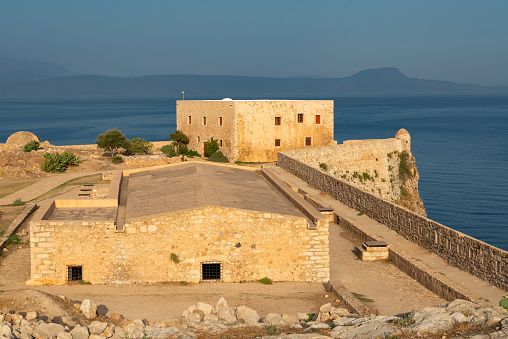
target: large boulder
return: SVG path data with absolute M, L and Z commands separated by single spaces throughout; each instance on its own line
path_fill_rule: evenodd
M 43 323 L 45 324 L 40 324 L 35 327 L 34 330 L 34 337 L 40 336 L 38 337 L 45 338 L 56 337 L 60 332 L 64 332 L 65 330 L 64 326 L 54 323 Z
M 6 142 L 6 145 L 11 146 L 22 146 L 29 142 L 33 140 L 38 141 L 39 141 L 39 138 L 34 134 L 30 132 L 24 131 L 19 131 L 9 136 Z
M 97 314 L 97 305 L 93 303 L 90 299 L 84 299 L 81 304 L 80 308 L 81 312 L 85 315 L 85 317 L 89 319 L 93 319 L 96 318 Z
M 236 317 L 240 323 L 252 324 L 256 324 L 260 321 L 260 317 L 256 311 L 247 307 L 243 306 L 241 306 L 236 309 Z

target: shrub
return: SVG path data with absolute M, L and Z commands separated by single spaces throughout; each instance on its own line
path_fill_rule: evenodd
M 175 264 L 179 264 L 180 262 L 179 256 L 177 254 L 173 253 L 170 254 L 170 258 Z
M 201 155 L 196 151 L 192 150 L 188 150 L 186 153 L 187 156 L 194 157 L 200 157 Z
M 68 166 L 75 166 L 79 164 L 80 160 L 75 154 L 68 152 L 64 152 L 62 153 L 48 153 L 44 154 L 44 161 L 41 166 L 41 170 L 48 172 L 54 172 L 52 173 L 61 172 L 65 172 Z
M 271 284 L 269 285 L 273 284 L 271 279 L 267 277 L 262 278 L 257 281 L 263 284 Z
M 167 155 L 169 157 L 173 157 L 177 155 L 177 154 L 175 150 L 175 145 L 170 144 L 168 145 L 164 145 L 161 149 L 161 151 Z
M 187 146 L 180 147 L 180 145 L 177 150 L 178 152 L 178 154 L 185 155 L 187 154 L 188 150 Z
M 185 281 L 180 281 L 180 285 L 187 286 L 185 285 L 189 285 L 189 282 Z
M 125 143 L 125 147 L 124 147 L 129 154 L 149 154 L 152 150 L 154 146 L 152 143 L 144 139 L 137 137 L 138 138 L 133 138 L 132 140 Z
M 25 203 L 19 198 L 15 200 L 14 200 L 12 204 L 12 206 L 18 206 L 25 205 Z
M 321 163 L 320 162 L 319 167 L 325 171 L 329 170 L 328 169 L 327 164 L 325 163 Z
M 168 136 L 172 140 L 176 141 L 179 147 L 185 147 L 190 141 L 189 137 L 182 132 L 183 131 L 176 130 Z
M 209 161 L 218 162 L 229 162 L 229 161 L 225 155 L 220 151 L 216 151 L 209 157 Z
M 410 157 L 408 152 L 407 151 L 403 151 L 403 152 L 399 154 L 399 178 L 403 179 L 410 178 L 412 177 L 412 173 L 410 168 L 409 159 Z
M 23 152 L 27 152 L 36 151 L 40 149 L 40 142 L 35 140 L 33 140 L 25 144 L 23 148 Z
M 126 147 L 129 141 L 122 132 L 116 129 L 111 129 L 113 130 L 109 130 L 102 134 L 99 134 L 96 140 L 96 143 L 99 148 L 113 153 L 114 156 L 120 148 Z
M 213 137 L 212 136 L 209 140 L 204 143 L 204 153 L 205 157 L 209 157 L 214 153 L 220 149 L 218 148 L 220 148 L 217 140 L 213 139 Z
M 123 163 L 123 158 L 120 156 L 115 156 L 111 158 L 111 162 L 116 164 Z
M 10 234 L 12 235 L 9 235 L 6 243 L 8 244 L 6 245 L 18 245 L 22 243 L 22 240 L 19 238 L 20 237 L 14 234 Z

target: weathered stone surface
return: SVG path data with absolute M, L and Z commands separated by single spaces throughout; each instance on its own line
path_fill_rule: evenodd
M 241 306 L 236 309 L 236 317 L 241 323 L 252 324 L 256 324 L 259 322 L 260 318 L 257 312 L 254 310 L 244 306 Z
M 281 315 L 274 313 L 270 313 L 266 315 L 263 320 L 263 323 L 268 324 L 277 325 L 284 324 L 283 320 Z
M 196 305 L 196 309 L 204 312 L 204 316 L 210 315 L 212 313 L 213 307 L 212 305 L 206 303 L 200 302 L 199 301 Z
M 57 339 L 73 339 L 72 335 L 70 333 L 64 332 L 59 332 L 57 335 Z
M 453 312 L 450 316 L 452 320 L 456 323 L 460 323 L 468 321 L 467 320 L 466 318 L 462 313 L 458 312 Z
M 285 314 L 282 314 L 282 320 L 285 324 L 292 325 L 300 324 L 300 322 L 297 316 Z
M 85 317 L 89 319 L 93 319 L 96 318 L 97 314 L 97 305 L 93 303 L 90 299 L 84 299 L 81 304 L 80 308 L 81 312 L 85 315 Z
M 181 330 L 183 330 L 187 329 L 187 326 L 184 320 L 180 318 L 170 318 L 165 321 L 167 325 L 167 327 L 175 327 Z
M 103 323 L 98 321 L 93 321 L 88 327 L 90 334 L 100 334 L 105 330 L 108 325 L 107 323 Z
M 10 338 L 12 331 L 10 326 L 6 325 L 0 325 L 0 336 L 4 336 L 5 337 Z
M 386 335 L 394 334 L 398 331 L 395 328 L 383 321 L 371 320 L 355 326 L 337 326 L 329 333 L 331 337 L 344 339 L 363 338 L 385 338 Z
M 430 311 L 423 314 L 419 314 L 414 316 L 415 324 L 411 328 L 411 332 L 421 332 L 436 333 L 450 328 L 454 325 L 454 321 L 448 313 L 443 312 L 439 313 Z
M 70 333 L 73 339 L 87 339 L 89 336 L 89 331 L 87 327 L 77 326 L 72 330 L 71 329 Z
M 28 311 L 25 317 L 25 319 L 29 321 L 34 320 L 38 317 L 38 316 L 37 312 L 33 311 L 30 311 L 29 313 Z
M 57 336 L 59 332 L 64 332 L 64 328 L 62 325 L 54 323 L 49 323 L 45 324 L 40 324 L 35 327 L 34 330 L 40 337 L 45 338 L 49 338 L 53 336 Z
M 327 304 L 322 305 L 319 310 L 322 313 L 328 313 L 332 310 L 332 306 L 331 303 L 327 303 Z

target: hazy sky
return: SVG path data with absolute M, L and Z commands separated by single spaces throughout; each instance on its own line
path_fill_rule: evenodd
M 89 0 L 85 1 L 51 0 L 38 1 L 0 0 L 0 53 L 18 59 L 56 62 L 77 73 L 124 76 L 156 74 L 213 74 L 271 76 L 275 77 L 312 76 L 344 77 L 364 69 L 390 66 L 397 67 L 408 76 L 489 85 L 508 85 L 508 0 L 401 1 L 383 0 L 365 1 L 315 0 L 197 1 L 189 0 L 171 1 Z

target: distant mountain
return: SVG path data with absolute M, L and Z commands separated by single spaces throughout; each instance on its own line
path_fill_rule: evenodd
M 0 96 L 7 97 L 23 97 L 100 96 L 179 96 L 182 91 L 194 98 L 202 96 L 232 97 L 251 96 L 334 95 L 352 93 L 451 93 L 500 91 L 496 88 L 474 85 L 462 84 L 446 81 L 426 80 L 407 77 L 396 68 L 381 68 L 361 71 L 349 77 L 341 78 L 279 78 L 236 76 L 206 75 L 158 75 L 130 78 L 121 78 L 87 75 L 46 79 L 35 81 L 11 82 L 0 86 Z
M 59 77 L 75 76 L 77 74 L 70 71 L 60 65 L 55 63 L 24 60 L 16 60 L 0 54 L 0 84 L 3 84 L 11 82 L 24 81 L 31 81 Z

